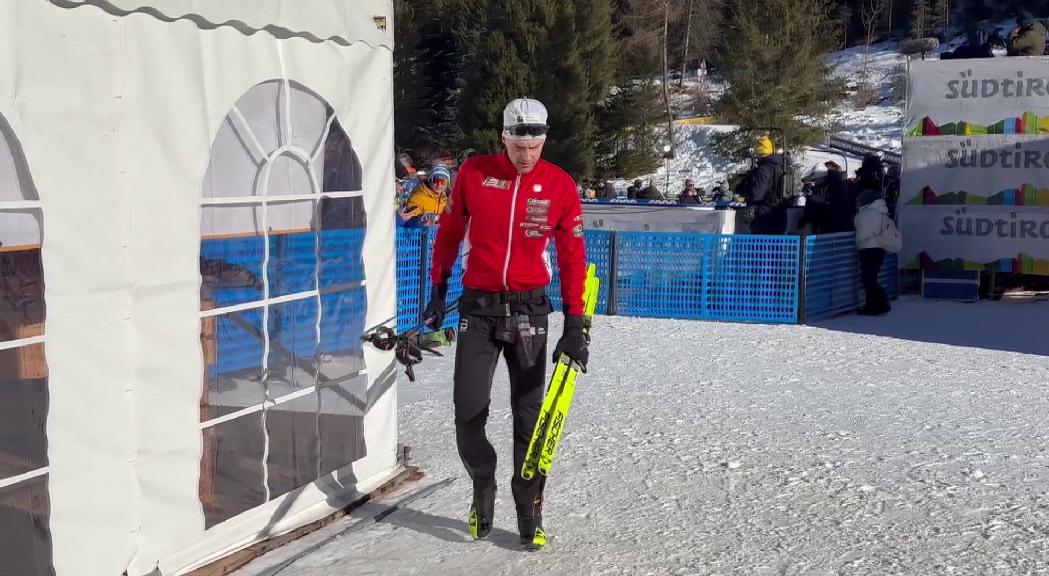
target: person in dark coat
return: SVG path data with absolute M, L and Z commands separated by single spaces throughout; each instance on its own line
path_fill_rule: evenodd
M 662 200 L 664 199 L 662 195 L 654 184 L 650 182 L 648 186 L 641 190 L 638 196 L 638 199 L 649 200 Z
M 849 232 L 854 229 L 853 219 L 855 214 L 856 203 L 845 177 L 845 173 L 837 163 L 832 161 L 824 163 L 827 170 L 825 195 L 828 206 L 828 219 L 825 233 Z
M 641 179 L 636 179 L 631 186 L 627 189 L 627 199 L 638 199 L 643 189 L 643 184 Z
M 686 179 L 684 187 L 678 198 L 678 203 L 682 205 L 698 205 L 702 203 L 701 194 L 701 190 L 698 190 L 691 179 Z
M 965 44 L 952 51 L 941 54 L 941 60 L 958 59 L 993 58 L 994 56 L 991 44 L 986 38 L 982 30 L 974 29 L 967 32 L 967 39 Z
M 861 166 L 855 172 L 856 177 L 855 184 L 857 193 L 868 190 L 876 190 L 883 194 L 885 189 L 886 171 L 884 164 L 880 156 L 874 153 L 866 153 L 863 159 Z
M 786 173 L 786 160 L 784 154 L 775 152 L 770 138 L 764 137 L 758 141 L 755 152 L 759 159 L 755 167 L 745 175 L 742 181 L 736 186 L 735 193 L 745 199 L 747 206 L 737 212 L 736 233 L 772 235 L 784 234 L 786 227 L 786 215 L 783 208 L 783 186 Z

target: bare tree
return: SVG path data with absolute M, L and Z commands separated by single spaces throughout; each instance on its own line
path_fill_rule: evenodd
M 951 4 L 950 0 L 940 0 L 940 7 L 942 11 L 942 18 L 944 29 L 944 34 L 945 42 L 949 44 L 951 42 L 950 23 L 950 18 Z
M 707 56 L 713 47 L 717 45 L 721 38 L 724 25 L 726 0 L 677 0 L 681 7 L 682 13 L 687 15 L 677 24 L 671 32 L 672 43 L 676 41 L 683 45 L 681 57 L 682 82 L 689 64 L 692 60 L 692 55 Z
M 888 8 L 889 0 L 863 0 L 861 11 L 861 18 L 865 32 L 865 45 L 863 75 L 866 80 L 867 76 L 870 47 L 878 30 L 881 14 Z
M 896 0 L 888 0 L 888 7 L 887 11 L 888 15 L 887 20 L 887 34 L 890 40 L 891 40 L 893 32 L 893 7 Z
M 674 142 L 673 119 L 673 115 L 671 107 L 668 82 L 669 82 L 669 62 L 668 43 L 672 4 L 674 0 L 663 0 L 663 23 L 662 46 L 662 88 L 664 100 L 666 108 L 668 128 L 668 142 L 672 147 Z
M 932 8 L 930 4 L 930 0 L 916 0 L 913 2 L 911 28 L 913 38 L 918 39 L 924 38 L 932 33 L 934 16 Z
M 683 85 L 684 80 L 687 70 L 689 43 L 691 35 L 692 19 L 693 14 L 694 0 L 688 0 L 688 7 L 686 19 L 681 66 L 681 74 L 679 78 L 679 87 Z
M 660 62 L 662 77 L 661 89 L 667 117 L 668 142 L 673 144 L 673 118 L 669 90 L 669 50 L 668 41 L 671 25 L 679 21 L 682 14 L 682 0 L 631 0 L 629 21 L 633 34 L 632 43 Z

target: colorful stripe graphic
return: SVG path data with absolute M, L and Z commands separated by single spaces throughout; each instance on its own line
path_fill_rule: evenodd
M 937 125 L 931 118 L 926 117 L 906 133 L 908 137 L 939 136 L 975 136 L 993 134 L 1004 134 L 1008 135 L 1023 134 L 1049 134 L 1049 117 L 1040 117 L 1032 113 L 1028 112 L 1019 117 L 1007 118 L 989 125 L 980 125 L 964 121 L 952 122 L 941 125 Z
M 1040 189 L 1030 183 L 1026 183 L 1017 188 L 1003 190 L 990 196 L 984 196 L 966 191 L 960 191 L 938 194 L 928 186 L 924 187 L 919 195 L 907 202 L 908 205 L 987 205 L 1049 207 L 1049 189 Z
M 984 264 L 968 261 L 961 258 L 934 260 L 925 252 L 921 252 L 918 256 L 903 268 L 910 270 L 951 271 L 989 271 L 994 270 L 998 272 L 1045 276 L 1049 276 L 1049 260 L 1039 259 L 1023 253 L 1014 258 L 1007 258 Z

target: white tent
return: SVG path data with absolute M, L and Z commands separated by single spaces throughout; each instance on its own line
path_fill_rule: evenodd
M 6 0 L 0 6 L 0 238 L 0 572 L 25 576 L 181 574 L 251 544 L 326 516 L 396 476 L 396 374 L 392 354 L 361 346 L 361 332 L 395 314 L 392 99 L 392 3 L 387 0 Z

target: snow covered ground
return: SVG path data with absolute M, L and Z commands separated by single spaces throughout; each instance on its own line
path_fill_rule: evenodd
M 852 89 L 867 86 L 874 91 L 876 102 L 859 108 L 852 102 L 847 102 L 838 107 L 830 117 L 839 125 L 838 136 L 883 149 L 896 150 L 901 149 L 903 122 L 903 100 L 894 100 L 893 87 L 906 76 L 906 58 L 897 53 L 895 42 L 871 45 L 865 74 L 864 69 L 864 47 L 860 46 L 833 53 L 826 60 L 836 77 L 843 78 Z
M 901 82 L 906 72 L 905 58 L 896 52 L 895 42 L 872 45 L 864 75 L 864 48 L 860 46 L 833 53 L 826 59 L 835 76 L 845 79 L 852 89 L 867 84 L 876 92 L 876 102 L 858 108 L 853 101 L 847 101 L 834 110 L 829 118 L 840 127 L 835 135 L 877 148 L 897 151 L 901 150 L 904 109 L 902 100 L 894 100 L 893 85 Z M 747 163 L 734 163 L 716 154 L 713 149 L 712 138 L 714 133 L 732 130 L 734 126 L 699 126 L 677 125 L 675 129 L 675 159 L 661 165 L 655 172 L 639 177 L 646 183 L 653 182 L 659 190 L 673 200 L 682 189 L 685 179 L 692 178 L 696 184 L 709 190 L 735 173 L 747 169 Z M 812 164 L 835 158 L 840 164 L 842 159 L 807 150 L 794 159 L 807 170 Z M 620 179 L 612 182 L 623 195 L 633 179 Z M 706 89 L 714 95 L 724 91 L 724 85 L 708 84 Z M 850 171 L 859 165 L 859 158 L 853 158 L 849 161 Z M 685 82 L 685 86 L 694 88 L 698 83 L 691 79 Z
M 487 542 L 470 541 L 465 523 L 471 487 L 455 451 L 451 398 L 451 358 L 425 361 L 416 384 L 400 383 L 400 435 L 428 476 L 419 483 L 310 537 L 257 560 L 237 575 L 259 575 L 317 544 L 324 544 L 285 568 L 280 576 L 385 575 L 635 575 L 648 574 L 827 575 L 1049 574 L 1049 321 L 1049 303 L 936 303 L 906 297 L 889 316 L 874 318 L 848 316 L 811 326 L 773 326 L 607 317 L 596 317 L 590 374 L 581 379 L 563 448 L 547 487 L 545 519 L 553 540 L 547 549 L 533 554 L 519 551 L 509 487 L 510 421 L 504 368 L 498 369 L 488 430 L 501 457 L 496 529 Z M 372 517 L 404 497 L 417 497 L 376 523 Z

